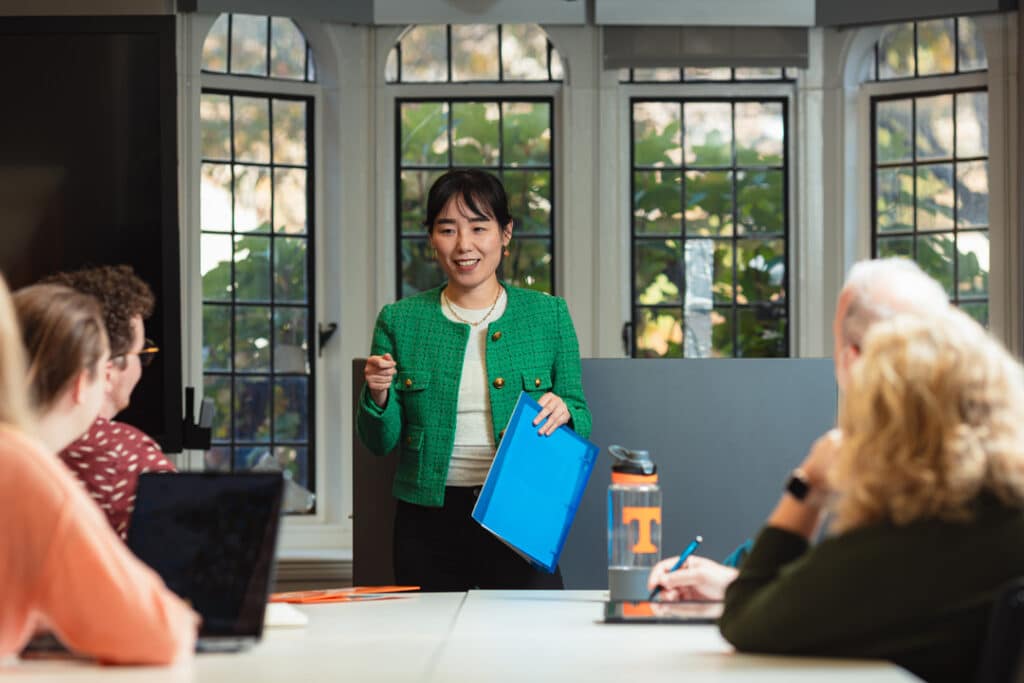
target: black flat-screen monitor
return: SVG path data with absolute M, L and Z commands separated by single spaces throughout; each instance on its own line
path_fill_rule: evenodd
M 129 408 L 118 417 L 152 435 L 170 453 L 181 450 L 181 348 L 180 273 L 178 240 L 176 110 L 174 16 L 141 17 L 34 17 L 0 18 L 0 83 L 5 94 L 0 120 L 0 268 L 12 288 L 28 285 L 53 272 L 93 265 L 128 263 L 155 290 L 157 308 L 146 324 L 146 333 L 162 348 L 154 364 L 146 369 Z

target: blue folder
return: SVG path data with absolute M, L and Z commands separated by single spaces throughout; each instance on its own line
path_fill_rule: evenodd
M 473 519 L 514 549 L 533 564 L 552 574 L 555 570 L 566 539 L 599 452 L 597 447 L 564 425 L 548 436 L 540 436 L 532 422 L 542 407 L 524 392 L 519 398 L 472 514 Z

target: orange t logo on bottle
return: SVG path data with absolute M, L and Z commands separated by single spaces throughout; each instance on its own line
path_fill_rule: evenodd
M 625 506 L 622 510 L 622 522 L 627 525 L 634 521 L 638 522 L 639 533 L 637 541 L 632 548 L 632 552 L 636 554 L 645 554 L 654 553 L 659 550 L 651 541 L 652 524 L 656 522 L 661 525 L 661 507 L 647 507 Z

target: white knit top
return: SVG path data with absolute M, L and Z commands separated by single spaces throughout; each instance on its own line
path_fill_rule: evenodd
M 486 348 L 489 322 L 499 319 L 507 306 L 507 295 L 502 287 L 497 303 L 481 324 L 470 327 L 470 335 L 467 343 L 459 389 L 454 444 L 446 482 L 450 486 L 478 486 L 484 483 L 495 454 L 496 446 L 493 429 L 486 364 Z M 474 322 L 483 318 L 489 307 L 482 309 L 465 309 L 442 299 L 442 311 L 449 320 L 461 323 L 449 310 L 448 303 L 461 318 Z

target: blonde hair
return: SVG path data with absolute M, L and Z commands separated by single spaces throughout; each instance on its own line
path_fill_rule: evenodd
M 0 423 L 10 425 L 25 431 L 30 429 L 32 416 L 29 406 L 29 389 L 25 353 L 11 297 L 5 281 L 0 274 Z
M 873 324 L 866 337 L 860 364 L 855 367 L 839 415 L 843 439 L 835 465 L 830 472 L 830 484 L 836 492 L 834 530 L 838 532 L 875 523 L 907 524 L 920 519 L 965 520 L 971 518 L 971 503 L 982 491 L 990 491 L 1009 506 L 1024 507 L 1024 370 L 992 337 L 961 311 L 951 308 L 935 316 L 901 315 Z

